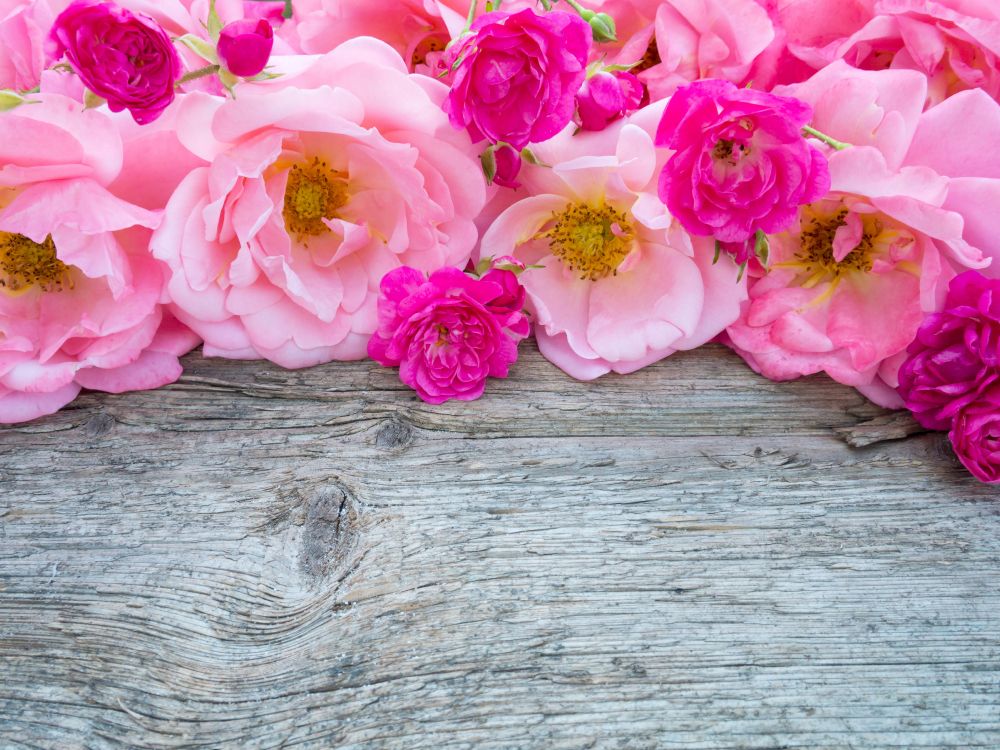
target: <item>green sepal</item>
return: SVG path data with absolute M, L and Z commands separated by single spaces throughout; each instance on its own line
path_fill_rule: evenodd
M 185 46 L 206 61 L 215 64 L 220 63 L 215 45 L 193 34 L 187 34 L 174 40 Z

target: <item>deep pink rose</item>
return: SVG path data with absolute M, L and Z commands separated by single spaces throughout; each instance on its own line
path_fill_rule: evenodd
M 267 64 L 274 44 L 274 36 L 272 27 L 268 20 L 262 19 L 255 20 L 244 19 L 228 24 L 222 29 L 217 47 L 220 61 L 230 73 L 243 77 L 252 77 L 262 72 Z
M 619 119 L 638 109 L 645 93 L 643 85 L 635 75 L 621 71 L 600 71 L 586 80 L 577 95 L 577 105 L 581 125 L 584 130 L 602 130 L 615 120 Z
M 368 346 L 369 356 L 384 366 L 400 366 L 400 380 L 413 388 L 424 402 L 439 404 L 451 399 L 473 401 L 482 395 L 488 377 L 506 378 L 510 366 L 517 360 L 517 342 L 526 335 L 523 312 L 509 307 L 513 300 L 511 287 L 518 282 L 511 271 L 492 271 L 478 281 L 454 268 L 443 268 L 427 277 L 412 267 L 401 267 L 387 274 L 382 280 L 379 304 L 379 325 Z
M 922 425 L 930 429 L 949 430 L 957 412 L 978 397 L 982 391 L 1000 379 L 1000 280 L 986 278 L 978 271 L 966 271 L 951 281 L 944 311 L 928 315 L 908 349 L 908 358 L 899 370 L 899 390 L 907 406 Z
M 133 13 L 113 3 L 100 0 L 75 0 L 56 20 L 51 33 L 57 59 L 65 56 L 90 91 L 107 101 L 111 111 L 118 112 L 127 109 L 139 124 L 154 122 L 174 100 L 174 84 L 181 74 L 180 59 L 167 33 L 153 20 L 143 14 Z
M 749 89 L 740 89 L 725 80 L 695 82 L 678 90 L 670 100 L 657 131 L 656 144 L 675 150 L 660 176 L 659 195 L 673 214 L 692 235 L 713 236 L 722 243 L 747 242 L 759 230 L 771 234 L 788 228 L 795 219 L 799 206 L 820 198 L 830 189 L 830 173 L 825 156 L 806 141 L 801 132 L 812 116 L 812 108 L 800 100 Z
M 455 128 L 467 128 L 474 141 L 507 142 L 519 150 L 531 142 L 542 142 L 554 136 L 570 122 L 574 114 L 575 96 L 584 80 L 592 33 L 589 25 L 574 13 L 558 11 L 542 14 L 526 9 L 516 13 L 496 12 L 484 14 L 471 27 L 472 33 L 451 48 L 446 59 L 448 66 L 455 68 L 451 91 L 444 107 Z
M 1000 386 L 995 384 L 957 413 L 949 436 L 954 450 L 962 464 L 979 480 L 986 483 L 1000 483 Z

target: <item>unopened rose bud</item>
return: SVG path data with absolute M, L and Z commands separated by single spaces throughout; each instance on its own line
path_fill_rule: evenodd
M 577 105 L 581 127 L 585 130 L 600 131 L 612 122 L 638 109 L 644 94 L 643 85 L 635 75 L 621 71 L 601 71 L 587 79 L 577 95 Z
M 520 153 L 508 144 L 498 147 L 495 155 L 496 161 L 496 172 L 493 181 L 497 185 L 514 189 L 520 187 L 517 177 L 522 167 L 522 159 Z
M 594 13 L 593 16 L 587 19 L 591 27 L 593 34 L 593 38 L 595 42 L 613 42 L 617 41 L 615 20 L 607 14 L 603 13 Z
M 224 68 L 234 75 L 246 78 L 255 76 L 263 71 L 269 60 L 273 46 L 273 30 L 271 24 L 266 20 L 243 19 L 229 24 L 222 29 L 218 43 L 218 57 Z

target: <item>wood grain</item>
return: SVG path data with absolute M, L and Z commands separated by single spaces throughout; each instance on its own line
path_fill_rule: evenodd
M 184 380 L 155 394 L 87 395 L 62 414 L 0 433 L 0 748 L 250 748 L 567 748 L 1000 748 L 1000 492 L 969 480 L 942 439 L 822 378 L 775 385 L 755 376 L 718 346 L 672 358 L 635 375 L 581 384 L 560 375 L 528 345 L 514 373 L 475 404 L 424 405 L 398 383 L 393 372 L 363 362 L 288 373 L 267 365 L 188 358 Z

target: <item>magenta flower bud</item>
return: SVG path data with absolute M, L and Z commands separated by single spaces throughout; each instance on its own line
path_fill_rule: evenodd
M 492 182 L 500 186 L 515 189 L 521 186 L 517 179 L 522 167 L 522 158 L 518 150 L 508 145 L 502 145 L 495 150 L 496 172 Z
M 273 46 L 273 30 L 271 24 L 265 19 L 244 19 L 228 24 L 222 29 L 217 48 L 220 61 L 229 72 L 239 77 L 252 77 L 262 72 L 268 63 Z
M 581 126 L 584 130 L 601 131 L 612 122 L 638 109 L 644 94 L 643 85 L 635 75 L 621 71 L 600 71 L 586 80 L 577 95 L 577 105 Z

